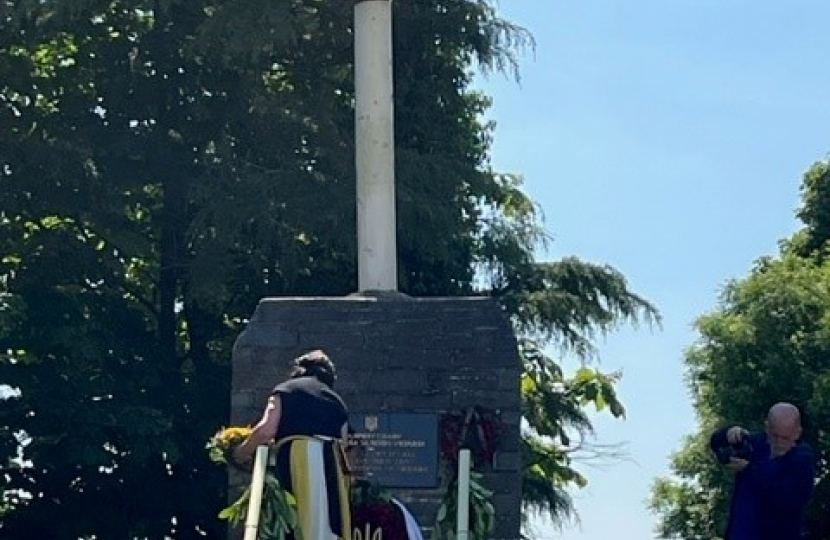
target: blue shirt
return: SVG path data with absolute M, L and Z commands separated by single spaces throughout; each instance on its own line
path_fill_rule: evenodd
M 749 434 L 748 440 L 752 450 L 747 467 L 736 475 L 726 535 L 727 540 L 797 540 L 801 537 L 802 517 L 814 485 L 815 467 L 815 456 L 810 446 L 800 440 L 792 449 L 782 456 L 772 457 L 766 434 L 762 431 Z M 728 427 L 715 432 L 710 439 L 710 448 L 715 451 L 728 445 L 726 434 Z

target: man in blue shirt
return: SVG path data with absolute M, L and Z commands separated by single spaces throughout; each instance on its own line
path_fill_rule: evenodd
M 770 408 L 765 425 L 765 432 L 750 432 L 738 425 L 720 429 L 711 436 L 710 447 L 727 469 L 736 474 L 726 534 L 726 540 L 797 540 L 801 538 L 802 517 L 814 485 L 815 459 L 813 451 L 801 438 L 802 427 L 798 408 L 789 403 L 778 403 Z

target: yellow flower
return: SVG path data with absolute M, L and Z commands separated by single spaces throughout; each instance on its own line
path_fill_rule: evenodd
M 222 445 L 228 447 L 237 445 L 246 439 L 251 434 L 252 429 L 248 427 L 229 427 L 220 431 L 218 435 Z
M 233 449 L 244 441 L 252 433 L 252 428 L 248 427 L 228 427 L 220 430 L 214 434 L 208 442 L 206 446 L 211 460 L 216 463 L 234 465 L 231 456 Z

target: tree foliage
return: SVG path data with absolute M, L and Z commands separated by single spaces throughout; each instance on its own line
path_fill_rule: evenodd
M 816 449 L 819 465 L 816 492 L 808 512 L 808 539 L 816 540 L 830 539 L 830 484 L 828 477 L 827 455 L 830 450 L 830 399 L 830 266 L 823 257 L 829 237 L 825 236 L 826 193 L 830 185 L 826 163 L 817 163 L 806 173 L 803 186 L 804 204 L 799 213 L 806 227 L 784 243 L 780 257 L 760 259 L 747 277 L 727 284 L 716 311 L 701 317 L 696 324 L 701 339 L 686 354 L 687 376 L 699 420 L 699 431 L 687 440 L 672 461 L 673 477 L 658 480 L 653 491 L 652 507 L 660 517 L 659 530 L 661 537 L 694 540 L 719 537 L 725 525 L 729 491 L 729 479 L 715 463 L 707 448 L 709 434 L 717 427 L 730 423 L 740 424 L 752 429 L 760 429 L 768 408 L 777 401 L 791 401 L 800 406 L 805 415 L 805 439 Z
M 830 164 L 826 161 L 820 161 L 813 164 L 804 175 L 801 188 L 802 204 L 797 213 L 805 227 L 785 243 L 784 250 L 803 256 L 817 256 L 822 259 L 826 254 L 827 243 L 830 238 Z
M 290 295 L 344 295 L 356 289 L 354 216 L 351 2 L 311 0 L 230 2 L 226 0 L 23 0 L 0 2 L 0 336 L 0 381 L 21 392 L 0 407 L 0 457 L 3 493 L 0 528 L 5 538 L 222 538 L 225 526 L 213 517 L 225 498 L 225 476 L 208 462 L 202 445 L 227 414 L 230 345 L 260 297 Z M 569 438 L 591 430 L 582 408 L 589 403 L 622 415 L 611 377 L 591 369 L 566 377 L 544 350 L 550 342 L 590 357 L 592 337 L 623 323 L 657 316 L 653 306 L 633 293 L 616 270 L 571 259 L 550 263 L 536 262 L 533 251 L 545 238 L 537 208 L 522 191 L 520 177 L 496 173 L 487 162 L 493 127 L 480 121 L 490 99 L 470 89 L 474 66 L 498 70 L 515 68 L 514 51 L 532 41 L 524 31 L 500 19 L 490 4 L 480 0 L 431 0 L 395 4 L 396 127 L 401 291 L 416 296 L 487 294 L 499 298 L 525 339 L 525 408 L 528 418 L 526 499 L 531 507 L 563 518 L 572 510 L 564 488 L 585 482 L 570 466 Z

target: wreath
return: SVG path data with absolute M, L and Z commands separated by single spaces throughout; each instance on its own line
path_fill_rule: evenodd
M 284 540 L 290 531 L 294 531 L 295 535 L 299 535 L 297 507 L 294 496 L 282 488 L 277 478 L 270 472 L 265 473 L 262 499 L 259 518 L 258 535 L 259 540 Z M 249 436 L 252 430 L 247 427 L 228 427 L 220 430 L 211 437 L 206 446 L 210 460 L 215 463 L 238 468 L 250 473 L 250 470 L 239 465 L 232 457 L 233 450 Z M 219 512 L 218 518 L 229 521 L 230 525 L 236 525 L 246 520 L 251 493 L 249 485 L 237 500 Z
M 440 421 L 441 443 L 441 458 L 450 465 L 457 465 L 458 454 L 461 449 L 470 449 L 474 468 L 492 466 L 498 447 L 503 427 L 502 421 L 498 412 L 479 406 L 475 406 L 458 412 L 443 414 Z
M 436 515 L 433 531 L 432 540 L 454 540 L 456 532 L 456 519 L 458 508 L 458 457 L 460 449 L 470 449 L 471 455 L 469 514 L 469 540 L 487 540 L 495 527 L 495 508 L 492 502 L 493 492 L 483 485 L 483 474 L 476 469 L 491 467 L 497 452 L 503 425 L 498 412 L 479 406 L 474 406 L 458 412 L 443 414 L 440 422 L 441 432 L 441 456 L 445 466 L 444 493 Z
M 357 480 L 352 483 L 350 499 L 352 522 L 352 540 L 408 540 L 408 535 L 405 518 L 399 507 L 394 503 L 390 494 L 376 484 L 365 480 Z
M 468 528 L 470 540 L 485 540 L 489 538 L 495 524 L 495 508 L 492 502 L 493 492 L 485 487 L 482 483 L 483 474 L 471 470 L 470 475 L 469 515 L 469 523 Z M 433 530 L 432 540 L 455 540 L 457 525 L 458 499 L 458 482 L 457 473 L 447 481 L 443 497 L 438 509 Z

